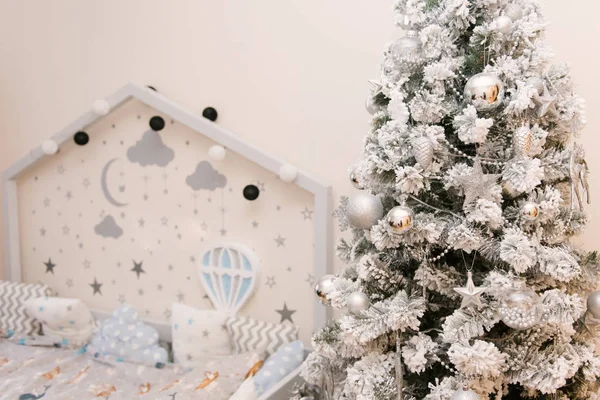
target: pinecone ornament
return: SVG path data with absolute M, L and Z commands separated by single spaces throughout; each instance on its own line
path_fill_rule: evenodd
M 433 160 L 433 146 L 431 142 L 432 141 L 425 137 L 416 137 L 411 140 L 412 150 L 413 155 L 418 163 L 420 164 L 423 169 L 427 169 L 432 164 Z

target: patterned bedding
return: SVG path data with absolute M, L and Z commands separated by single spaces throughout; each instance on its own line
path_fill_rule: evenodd
M 104 399 L 117 400 L 146 399 L 169 400 L 204 399 L 218 400 L 228 399 L 243 381 L 247 372 L 259 362 L 258 356 L 249 353 L 241 355 L 212 357 L 207 358 L 201 368 L 189 369 L 174 365 L 168 365 L 161 369 L 129 363 L 105 363 L 94 359 L 88 355 L 70 350 L 42 347 L 21 346 L 5 340 L 0 340 L 0 399 L 21 400 L 67 400 Z

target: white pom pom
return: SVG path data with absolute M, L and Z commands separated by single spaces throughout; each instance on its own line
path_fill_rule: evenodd
M 53 140 L 49 139 L 44 141 L 41 146 L 43 153 L 47 155 L 53 155 L 57 153 L 59 148 L 58 144 Z
M 285 164 L 280 167 L 279 174 L 280 179 L 285 182 L 288 183 L 294 182 L 298 175 L 298 168 L 290 164 Z
M 105 100 L 96 100 L 92 105 L 92 111 L 97 115 L 102 116 L 107 115 L 110 111 L 110 107 L 107 101 Z
M 208 152 L 209 157 L 213 160 L 218 161 L 220 161 L 224 159 L 226 155 L 226 150 L 223 146 L 217 145 L 213 145 L 215 146 L 211 146 Z

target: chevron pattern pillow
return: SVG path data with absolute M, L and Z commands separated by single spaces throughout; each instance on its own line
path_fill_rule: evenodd
M 290 323 L 274 324 L 245 317 L 234 316 L 227 319 L 226 324 L 227 329 L 232 339 L 234 349 L 234 353 L 242 353 L 256 351 L 261 352 L 265 351 L 269 355 L 273 353 L 282 345 L 286 343 L 292 342 L 298 339 L 298 327 Z
M 41 323 L 27 313 L 26 306 L 27 300 L 41 297 L 50 296 L 52 293 L 48 286 L 41 284 L 22 283 L 5 281 L 0 281 L 0 337 L 9 337 L 14 334 L 25 335 L 39 334 L 41 330 Z

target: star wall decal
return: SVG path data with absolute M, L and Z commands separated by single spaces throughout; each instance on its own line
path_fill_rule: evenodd
M 305 206 L 305 210 L 301 211 L 302 217 L 303 215 L 304 220 L 312 220 L 312 215 L 314 211 L 310 210 L 306 207 Z
M 277 245 L 277 247 L 285 247 L 285 241 L 286 239 L 284 238 L 279 234 L 277 238 L 274 239 Z
M 171 309 L 167 308 L 166 308 L 163 313 L 164 317 L 167 319 L 169 319 L 170 318 L 172 314 Z
M 143 269 L 142 267 L 143 261 L 140 261 L 139 263 L 134 260 L 133 259 L 134 266 L 132 270 L 131 271 L 135 272 L 137 275 L 138 280 L 140 278 L 140 274 L 145 273 L 147 273 Z
M 182 302 L 185 300 L 185 296 L 180 290 L 176 295 L 177 301 L 181 303 Z
M 83 263 L 84 269 L 90 269 L 91 267 L 91 263 L 87 258 Z
M 265 285 L 272 289 L 276 284 L 274 276 L 268 276 Z
M 69 288 L 73 287 L 73 280 L 70 278 L 66 280 L 66 286 Z
M 48 198 L 44 198 L 43 203 L 43 204 L 45 207 L 49 207 L 50 205 L 50 199 Z
M 43 264 L 46 266 L 46 273 L 51 272 L 53 275 L 54 273 L 54 269 L 56 266 L 56 264 L 52 263 L 51 259 L 49 257 L 49 260 Z
M 70 200 L 74 197 L 73 196 L 71 191 L 67 191 L 66 195 L 64 196 L 69 200 Z
M 472 276 L 472 272 L 468 270 L 468 277 L 466 287 L 455 288 L 453 289 L 463 297 L 460 308 L 465 308 L 471 306 L 480 307 L 483 305 L 480 296 L 482 294 L 488 289 L 484 287 L 476 287 L 473 281 Z
M 253 228 L 258 228 L 259 224 L 257 221 L 252 221 L 251 223 Z
M 69 227 L 65 225 L 65 226 L 62 227 L 63 235 L 69 235 L 70 229 Z
M 314 285 L 316 281 L 316 279 L 312 274 L 308 274 L 308 276 L 305 280 L 309 285 L 310 286 Z
M 295 310 L 291 310 L 287 308 L 287 305 L 284 301 L 284 307 L 280 310 L 275 310 L 275 311 L 280 314 L 281 318 L 280 324 L 287 320 L 293 323 L 292 315 L 297 311 Z
M 203 338 L 208 338 L 210 334 L 211 333 L 207 330 L 203 330 L 202 333 Z
M 481 165 L 480 161 L 476 159 L 471 173 L 467 175 L 461 175 L 454 178 L 460 185 L 463 189 L 465 197 L 464 206 L 470 205 L 480 198 L 493 201 L 494 199 L 492 188 L 497 185 L 498 180 L 501 176 L 501 174 L 484 174 Z
M 99 294 L 102 295 L 101 288 L 103 284 L 98 282 L 96 278 L 94 278 L 94 282 L 91 284 L 90 285 L 93 289 L 93 295 Z

